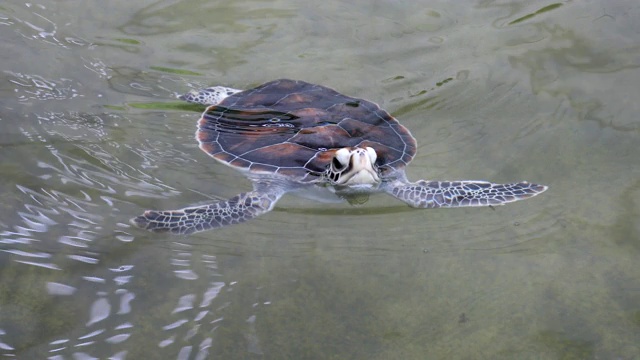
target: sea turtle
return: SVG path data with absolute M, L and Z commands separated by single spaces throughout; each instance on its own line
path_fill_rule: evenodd
M 545 191 L 547 186 L 525 182 L 498 184 L 482 181 L 427 181 L 409 182 L 404 170 L 416 153 L 416 141 L 407 128 L 376 104 L 369 101 L 344 95 L 330 88 L 301 81 L 282 79 L 269 82 L 245 91 L 218 86 L 191 92 L 179 97 L 183 100 L 208 106 L 199 120 L 195 136 L 202 150 L 220 162 L 243 172 L 253 182 L 253 191 L 242 193 L 227 200 L 205 205 L 165 211 L 148 210 L 131 221 L 139 227 L 156 232 L 187 234 L 244 222 L 270 211 L 283 194 L 290 192 L 323 192 L 332 198 L 358 199 L 364 194 L 384 192 L 417 208 L 428 208 L 502 205 L 534 196 Z

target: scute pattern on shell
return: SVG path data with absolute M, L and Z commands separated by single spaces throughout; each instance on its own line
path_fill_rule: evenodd
M 322 174 L 338 149 L 345 147 L 373 147 L 378 155 L 377 165 L 383 176 L 390 171 L 404 167 L 411 161 L 416 151 L 416 141 L 407 129 L 375 103 L 341 94 L 329 88 L 300 81 L 282 79 L 269 82 L 254 88 L 227 97 L 220 103 L 207 108 L 199 121 L 196 136 L 201 149 L 216 159 L 231 166 L 257 173 L 273 173 L 282 175 L 301 182 L 320 182 Z

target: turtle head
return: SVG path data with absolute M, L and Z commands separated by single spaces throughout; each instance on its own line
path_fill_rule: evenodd
M 359 185 L 365 185 L 378 184 L 380 180 L 375 162 L 377 158 L 377 154 L 373 148 L 369 147 L 361 148 L 356 147 L 352 148 L 342 148 L 336 151 L 332 160 L 326 171 L 326 175 L 332 184 L 344 186 Z

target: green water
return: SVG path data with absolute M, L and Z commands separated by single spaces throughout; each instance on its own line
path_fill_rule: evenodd
M 17 358 L 352 359 L 640 359 L 640 155 L 640 103 L 637 99 L 640 77 L 640 6 L 633 1 L 557 2 L 470 2 L 330 1 L 311 3 L 288 1 L 223 1 L 131 2 L 46 1 L 30 4 L 11 0 L 0 7 L 0 352 Z M 185 237 L 151 234 L 129 227 L 128 219 L 149 208 L 174 208 L 232 196 L 250 188 L 250 183 L 232 169 L 221 166 L 201 152 L 193 138 L 197 111 L 176 101 L 175 95 L 212 84 L 243 88 L 284 77 L 324 84 L 349 95 L 374 100 L 398 118 L 420 142 L 418 154 L 406 172 L 411 179 L 482 179 L 500 182 L 527 180 L 551 186 L 548 192 L 533 199 L 494 209 L 413 210 L 386 195 L 374 196 L 364 205 L 325 204 L 286 195 L 271 213 L 245 224 Z

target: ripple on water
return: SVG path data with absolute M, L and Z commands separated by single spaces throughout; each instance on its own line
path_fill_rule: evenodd
M 133 263 L 116 263 L 104 258 L 105 234 L 108 230 L 108 212 L 123 205 L 121 201 L 103 202 L 97 194 L 110 191 L 107 181 L 96 187 L 95 181 L 76 181 L 79 177 L 94 179 L 86 175 L 87 162 L 82 164 L 73 157 L 59 156 L 60 164 L 55 166 L 39 167 L 57 175 L 48 178 L 49 183 L 63 185 L 73 184 L 75 191 L 64 191 L 49 189 L 38 189 L 22 185 L 16 187 L 23 196 L 24 208 L 19 210 L 23 223 L 0 233 L 0 244 L 9 248 L 3 249 L 17 263 L 55 270 L 60 278 L 42 284 L 50 296 L 63 296 L 85 304 L 78 309 L 85 319 L 85 331 L 75 337 L 56 339 L 50 345 L 50 358 L 63 354 L 72 353 L 76 356 L 79 348 L 84 348 L 88 357 L 101 342 L 120 347 L 117 353 L 126 353 L 132 334 L 137 327 L 131 318 L 138 295 L 134 282 L 139 276 Z M 175 307 L 167 314 L 167 322 L 159 328 L 168 335 L 158 346 L 185 348 L 171 339 L 191 338 L 203 331 L 209 331 L 218 326 L 215 319 L 221 319 L 220 310 L 215 310 L 215 301 L 226 284 L 221 281 L 213 281 L 201 292 L 192 292 L 178 296 Z M 196 254 L 190 245 L 176 244 L 166 264 L 173 266 L 173 275 L 179 279 L 197 280 L 220 276 L 216 256 L 211 254 Z M 212 345 L 209 337 L 201 342 L 198 352 L 203 353 Z M 125 228 L 117 227 L 113 237 L 123 236 Z M 14 344 L 6 344 L 6 349 L 12 349 Z M 61 181 L 73 177 L 74 181 Z M 82 186 L 87 190 L 77 191 Z M 115 191 L 114 198 L 120 197 Z M 179 317 L 171 318 L 172 313 Z
M 38 300 L 34 302 L 14 304 L 22 310 L 2 319 L 4 324 L 9 323 L 13 330 L 5 337 L 0 338 L 2 354 L 6 355 L 32 341 L 30 336 L 40 330 L 31 323 L 41 316 L 33 305 L 48 309 L 49 316 L 58 324 L 85 324 L 82 333 L 62 331 L 41 327 L 51 332 L 46 335 L 58 337 L 50 343 L 48 351 L 49 358 L 90 357 L 99 344 L 111 344 L 114 354 L 112 358 L 125 357 L 128 340 L 135 328 L 131 325 L 131 316 L 137 295 L 132 284 L 136 277 L 133 263 L 119 263 L 109 256 L 111 248 L 122 252 L 122 246 L 134 240 L 127 222 L 130 212 L 127 191 L 158 197 L 174 195 L 178 193 L 137 168 L 133 168 L 120 157 L 137 156 L 126 147 L 109 140 L 117 129 L 113 124 L 124 119 L 116 116 L 76 113 L 71 112 L 61 113 L 49 112 L 30 116 L 19 125 L 26 144 L 18 142 L 14 153 L 7 153 L 2 166 L 14 163 L 22 170 L 21 176 L 7 177 L 16 182 L 5 189 L 12 191 L 7 198 L 13 203 L 4 205 L 2 222 L 0 222 L 0 253 L 7 256 L 6 269 L 25 274 L 13 279 L 15 292 Z M 64 297 L 68 306 L 58 315 L 50 297 Z M 14 334 L 27 334 L 19 338 Z
M 29 110 L 20 115 L 15 127 L 22 135 L 10 160 L 22 171 L 9 188 L 12 204 L 4 207 L 0 227 L 0 253 L 8 259 L 7 266 L 27 270 L 24 278 L 16 279 L 15 287 L 24 292 L 40 288 L 31 299 L 48 312 L 56 326 L 46 329 L 46 357 L 53 359 L 125 358 L 136 345 L 131 343 L 132 334 L 151 325 L 168 340 L 160 344 L 160 338 L 154 342 L 185 358 L 189 356 L 205 357 L 213 342 L 209 334 L 221 325 L 228 302 L 222 302 L 223 289 L 234 288 L 221 279 L 216 255 L 199 253 L 192 248 L 179 245 L 166 262 L 145 266 L 157 270 L 153 275 L 135 264 L 147 258 L 139 244 L 131 244 L 135 238 L 126 222 L 133 206 L 130 201 L 133 197 L 167 198 L 181 193 L 148 173 L 160 165 L 181 167 L 194 161 L 189 154 L 181 151 L 168 141 L 144 135 L 149 123 L 137 123 L 129 117 L 114 113 L 93 114 L 70 111 L 89 97 L 86 83 L 70 78 L 49 75 L 58 71 L 54 68 L 41 71 L 15 71 L 3 73 L 14 89 L 14 101 Z M 45 44 L 44 54 L 60 54 L 75 47 L 92 45 L 80 38 L 63 34 L 65 28 L 46 18 L 51 9 L 39 4 L 28 4 L 10 17 L 0 16 L 0 23 L 8 24 L 31 44 Z M 78 69 L 104 80 L 121 93 L 148 95 L 158 91 L 159 87 L 150 83 L 146 74 L 133 75 L 124 68 L 112 68 L 99 58 L 82 56 L 75 59 Z M 27 326 L 16 321 L 8 337 L 0 329 L 0 347 L 3 355 L 10 355 L 14 350 L 30 346 L 29 340 L 16 338 Z M 176 290 L 168 294 L 162 285 L 148 282 L 164 275 L 186 284 L 176 296 Z M 64 311 L 58 312 L 45 302 L 65 302 Z M 150 293 L 159 290 L 154 309 L 148 308 Z M 40 313 L 24 311 L 29 319 L 37 319 Z M 152 312 L 153 322 L 140 320 Z M 157 318 L 166 318 L 166 322 L 157 326 Z M 107 344 L 110 354 L 100 351 Z M 173 304 L 170 309 L 157 303 Z M 37 111 L 42 108 L 64 111 Z M 185 346 L 185 340 L 191 340 L 192 346 Z
M 75 293 L 77 289 L 75 287 L 55 282 L 48 282 L 47 285 L 47 290 L 49 294 L 54 295 L 71 295 Z
M 77 47 L 94 47 L 91 42 L 83 39 L 74 34 L 68 34 L 65 30 L 61 30 L 58 24 L 52 20 L 51 11 L 46 5 L 27 2 L 22 4 L 23 6 L 16 5 L 11 9 L 10 16 L 0 16 L 0 24 L 9 25 L 18 34 L 24 38 L 40 42 L 48 46 L 52 45 L 57 48 L 66 49 L 71 49 Z
M 42 76 L 33 74 L 27 74 L 4 71 L 11 76 L 8 81 L 18 86 L 15 89 L 17 100 L 22 102 L 34 100 L 65 100 L 84 96 L 75 89 L 79 86 L 74 80 L 64 78 L 56 80 L 52 80 L 46 79 Z

